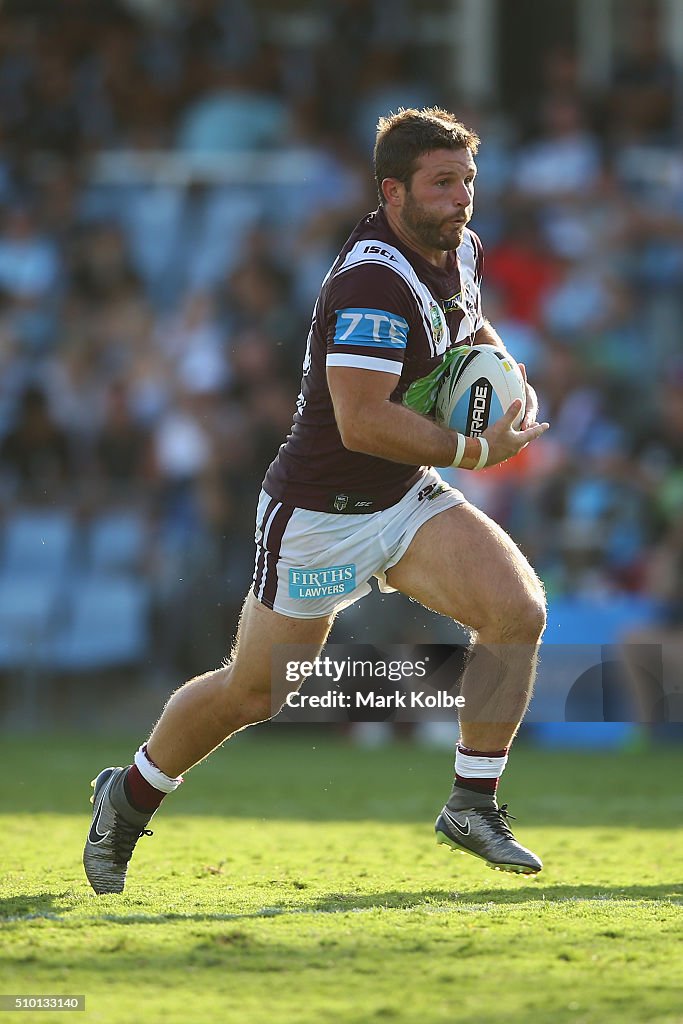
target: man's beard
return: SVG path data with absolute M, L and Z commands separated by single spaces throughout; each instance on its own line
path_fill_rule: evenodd
M 406 226 L 416 238 L 424 248 L 445 251 L 457 248 L 462 240 L 465 222 L 456 224 L 451 220 L 447 221 L 441 216 L 432 215 L 420 204 L 414 200 L 410 192 L 407 192 L 402 211 L 402 218 Z

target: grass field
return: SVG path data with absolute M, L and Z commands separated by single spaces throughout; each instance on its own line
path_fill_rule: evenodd
M 434 843 L 431 823 L 450 788 L 450 754 L 407 746 L 359 751 L 330 734 L 289 733 L 285 728 L 248 733 L 191 774 L 154 821 L 155 836 L 140 840 L 124 896 L 94 897 L 79 864 L 90 813 L 89 781 L 101 767 L 129 759 L 133 742 L 55 738 L 2 741 L 0 789 L 0 994 L 85 993 L 86 1012 L 75 1020 L 131 1023 L 362 1024 L 375 1021 L 438 1022 L 683 1022 L 683 938 L 682 749 L 606 754 L 547 753 L 518 747 L 506 774 L 502 794 L 518 817 L 515 830 L 547 863 L 535 880 L 493 872 L 473 858 L 451 854 Z M 46 1021 L 49 1012 L 25 1012 L 21 1019 Z

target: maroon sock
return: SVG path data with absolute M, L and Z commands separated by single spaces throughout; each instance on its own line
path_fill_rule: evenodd
M 164 798 L 168 794 L 152 786 L 142 775 L 136 765 L 132 764 L 129 768 L 124 778 L 124 790 L 129 803 L 137 810 L 143 812 L 156 810 Z
M 460 788 L 475 792 L 492 795 L 496 794 L 499 781 L 499 777 L 487 778 L 478 778 L 466 777 L 459 775 L 456 771 L 454 785 Z M 504 757 L 508 752 L 509 747 L 498 751 L 486 752 L 464 747 L 459 745 L 458 749 L 464 754 L 475 757 Z
M 492 795 L 496 795 L 499 780 L 498 778 L 486 779 L 479 778 L 475 779 L 469 778 L 464 778 L 456 774 L 455 776 L 454 785 L 462 789 Z

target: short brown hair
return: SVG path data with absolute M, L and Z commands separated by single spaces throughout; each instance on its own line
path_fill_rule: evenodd
M 469 149 L 473 156 L 478 152 L 479 137 L 460 122 L 449 112 L 438 107 L 418 109 L 411 108 L 399 110 L 379 119 L 374 154 L 374 165 L 379 201 L 383 205 L 382 181 L 386 178 L 395 178 L 405 183 L 408 188 L 418 160 L 423 154 L 439 149 Z

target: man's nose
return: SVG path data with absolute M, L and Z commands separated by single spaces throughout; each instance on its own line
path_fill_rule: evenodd
M 470 204 L 471 200 L 470 192 L 466 185 L 462 182 L 456 189 L 454 197 L 454 202 L 459 206 L 466 207 Z

